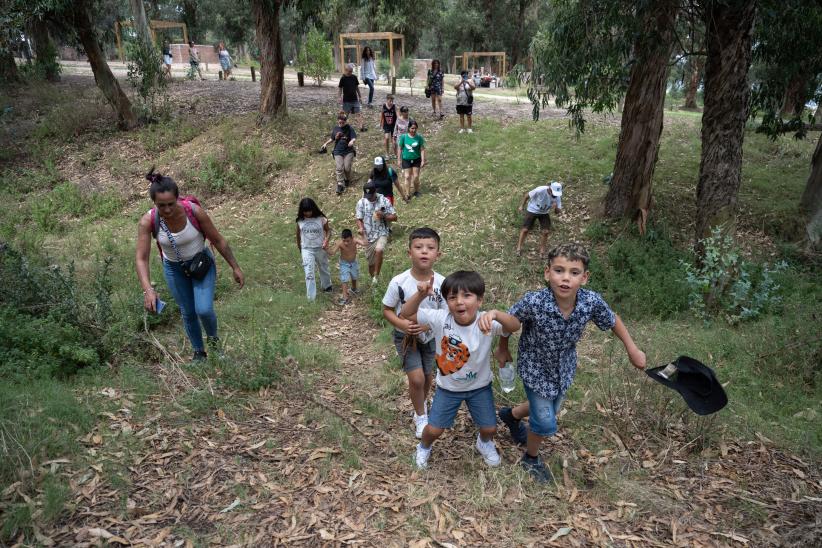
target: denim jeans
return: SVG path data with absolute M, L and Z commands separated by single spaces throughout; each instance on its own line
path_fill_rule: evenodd
M 555 398 L 546 398 L 541 396 L 532 390 L 528 386 L 524 386 L 529 405 L 529 426 L 531 431 L 538 436 L 547 437 L 553 436 L 557 431 L 557 418 L 565 395 L 559 395 Z
M 374 80 L 369 78 L 363 78 L 364 83 L 369 87 L 368 105 L 371 105 L 373 100 L 374 90 L 375 89 L 374 84 Z
M 185 275 L 179 263 L 164 260 L 163 265 L 164 276 L 173 297 L 180 309 L 186 333 L 195 351 L 204 351 L 204 346 L 200 321 L 208 337 L 217 337 L 217 317 L 213 307 L 216 279 L 216 263 L 213 263 L 207 275 L 202 280 L 196 280 Z
M 304 269 L 307 295 L 309 301 L 315 300 L 317 291 L 316 280 L 316 271 L 319 270 L 320 280 L 323 291 L 332 285 L 331 281 L 328 257 L 326 250 L 319 248 L 301 248 L 302 264 Z

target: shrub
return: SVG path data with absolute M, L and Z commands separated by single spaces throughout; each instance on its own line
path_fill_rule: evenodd
M 25 255 L 10 247 L 0 247 L 0 277 L 5 281 L 0 288 L 0 352 L 5 358 L 0 364 L 0 377 L 16 379 L 43 378 L 53 376 L 65 377 L 83 367 L 97 365 L 114 356 L 130 342 L 133 322 L 127 309 L 115 311 L 111 296 L 113 289 L 110 278 L 111 258 L 101 261 L 95 273 L 92 287 L 80 287 L 76 281 L 73 265 L 63 268 L 56 265 L 46 266 L 49 262 L 42 258 Z
M 689 301 L 696 314 L 706 320 L 723 313 L 727 322 L 733 324 L 758 317 L 779 301 L 777 278 L 781 272 L 787 269 L 787 263 L 781 262 L 773 266 L 766 263 L 758 267 L 743 259 L 731 236 L 723 233 L 721 227 L 715 227 L 710 236 L 700 241 L 704 248 L 704 255 L 701 262 L 680 262 L 685 269 L 685 280 L 690 290 Z
M 682 279 L 680 262 L 686 254 L 676 249 L 662 227 L 649 228 L 645 237 L 627 236 L 618 238 L 609 245 L 603 255 L 594 254 L 590 265 L 592 287 L 603 293 L 606 299 L 619 313 L 636 318 L 647 316 L 663 319 L 669 318 L 687 309 L 688 305 L 688 288 Z M 592 230 L 599 239 L 607 232 L 607 227 L 601 224 L 592 226 Z
M 332 44 L 325 39 L 323 33 L 312 26 L 308 33 L 305 45 L 300 52 L 297 65 L 298 69 L 314 79 L 317 86 L 320 86 L 324 80 L 328 79 L 334 68 L 334 62 L 332 54 Z
M 391 61 L 387 58 L 382 58 L 377 60 L 377 68 L 378 76 L 385 76 L 385 79 L 390 82 L 391 68 Z
M 416 76 L 416 68 L 412 59 L 410 58 L 404 58 L 400 63 L 398 67 L 396 76 L 400 79 L 408 79 L 411 95 L 413 95 L 413 80 Z
M 265 150 L 259 138 L 255 137 L 245 141 L 238 138 L 224 138 L 225 144 L 222 153 L 211 153 L 204 157 L 198 170 L 192 174 L 193 186 L 213 192 L 238 191 L 255 192 L 265 188 L 272 174 L 287 168 L 292 161 L 289 153 L 281 149 Z
M 127 68 L 127 79 L 137 93 L 134 107 L 139 119 L 143 122 L 156 122 L 169 117 L 170 109 L 167 93 L 167 83 L 162 72 L 162 59 L 157 49 L 146 44 L 141 40 L 126 43 L 127 56 L 129 60 Z

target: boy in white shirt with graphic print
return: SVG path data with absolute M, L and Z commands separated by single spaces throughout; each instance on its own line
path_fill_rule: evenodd
M 444 277 L 433 270 L 434 263 L 440 256 L 440 237 L 436 231 L 427 227 L 413 229 L 410 235 L 408 252 L 411 262 L 411 268 L 392 278 L 389 284 L 382 302 L 384 318 L 394 326 L 393 340 L 408 380 L 409 394 L 414 410 L 415 437 L 420 438 L 428 420 L 428 413 L 425 402 L 433 383 L 435 349 L 433 336 L 428 326 L 399 317 L 402 307 L 417 291 L 417 284 L 434 279 L 432 293 L 421 302 L 420 308 L 445 310 L 446 306 L 440 292 L 440 286 Z
M 480 313 L 485 287 L 482 277 L 474 271 L 458 271 L 445 278 L 440 287 L 449 310 L 436 310 L 420 308 L 420 303 L 433 292 L 434 278 L 418 284 L 417 292 L 403 306 L 401 316 L 417 323 L 429 325 L 434 335 L 437 369 L 436 389 L 426 426 L 416 450 L 415 460 L 417 468 L 426 468 L 434 441 L 441 436 L 445 429 L 452 426 L 459 407 L 465 401 L 474 422 L 479 429 L 476 448 L 488 466 L 493 467 L 500 465 L 500 458 L 493 441 L 497 429 L 492 387 L 492 373 L 490 365 L 493 336 L 508 335 L 520 329 L 520 322 L 516 317 L 498 310 Z

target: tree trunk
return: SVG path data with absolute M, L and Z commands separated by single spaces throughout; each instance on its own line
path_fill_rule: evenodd
M 784 118 L 792 118 L 800 115 L 808 98 L 807 95 L 808 79 L 806 74 L 796 74 L 790 80 L 786 88 L 780 115 Z
M 286 114 L 286 98 L 284 86 L 284 69 L 282 53 L 279 21 L 280 9 L 284 0 L 252 0 L 252 8 L 255 20 L 257 42 L 260 50 L 261 65 L 260 74 L 261 85 L 260 102 L 260 113 L 263 117 L 270 118 L 274 116 Z
M 183 0 L 182 5 L 182 10 L 181 19 L 187 26 L 189 40 L 193 41 L 196 44 L 200 38 L 197 16 L 197 4 L 196 0 Z
M 707 56 L 705 71 L 705 96 L 701 135 L 702 145 L 701 159 L 696 196 L 697 207 L 695 232 L 696 250 L 700 256 L 703 250 L 699 240 L 709 236 L 713 227 L 721 226 L 726 233 L 734 233 L 737 199 L 741 178 L 744 131 L 750 97 L 747 75 L 751 60 L 751 40 L 755 9 L 755 0 L 728 2 L 713 0 L 706 6 L 705 17 Z
M 686 91 L 684 109 L 696 110 L 698 108 L 696 100 L 696 97 L 699 85 L 702 78 L 702 72 L 703 60 L 697 56 L 691 56 L 689 62 L 690 70 L 688 83 Z
M 821 134 L 812 158 L 811 167 L 811 171 L 804 191 L 800 201 L 800 209 L 808 221 L 806 225 L 806 235 L 813 248 L 819 249 L 822 245 L 822 134 Z
M 7 46 L 0 45 L 0 81 L 7 84 L 19 82 L 20 78 L 19 74 L 13 53 Z
M 122 129 L 131 129 L 137 125 L 137 120 L 128 98 L 122 90 L 110 69 L 101 50 L 89 12 L 86 0 L 78 0 L 73 3 L 73 12 L 74 26 L 92 69 L 97 85 L 113 108 L 118 120 L 118 126 Z
M 643 29 L 634 45 L 636 59 L 632 66 L 621 123 L 621 128 L 612 181 L 605 202 L 605 215 L 612 218 L 639 216 L 641 231 L 644 231 L 644 220 L 651 205 L 652 181 L 663 123 L 664 102 L 668 71 L 668 62 L 672 49 L 677 10 L 675 0 L 659 0 L 653 2 L 643 18 Z
M 154 42 L 149 25 L 145 10 L 145 7 L 142 0 L 129 0 L 134 20 L 134 28 L 139 38 L 147 46 L 147 51 L 151 51 L 154 47 Z
M 34 46 L 36 61 L 36 66 L 41 67 L 42 73 L 46 80 L 52 82 L 56 82 L 60 80 L 59 67 L 56 60 L 57 54 L 56 48 L 50 36 L 49 30 L 45 20 L 39 17 L 35 17 L 31 23 L 31 31 L 34 42 Z

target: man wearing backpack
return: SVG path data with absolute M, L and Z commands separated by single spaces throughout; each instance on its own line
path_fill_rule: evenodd
M 473 82 L 469 77 L 468 71 L 461 71 L 461 81 L 453 87 L 456 89 L 456 110 L 460 118 L 460 128 L 459 133 L 473 133 L 472 126 L 473 91 L 476 87 Z M 465 126 L 465 118 L 467 115 L 467 130 Z
M 220 353 L 220 348 L 217 327 L 217 320 L 213 305 L 217 273 L 213 254 L 204 243 L 208 239 L 233 269 L 233 277 L 241 288 L 244 284 L 244 276 L 226 240 L 217 230 L 207 213 L 193 196 L 180 197 L 178 187 L 172 178 L 156 173 L 152 170 L 146 177 L 151 182 L 149 193 L 155 206 L 141 218 L 139 223 L 136 256 L 136 268 L 139 281 L 143 289 L 145 310 L 160 314 L 163 304 L 150 279 L 149 259 L 152 237 L 156 238 L 163 266 L 163 272 L 170 291 L 180 309 L 186 333 L 194 351 L 193 361 L 204 361 L 208 356 L 201 332 L 204 327 L 208 340 L 208 347 Z

